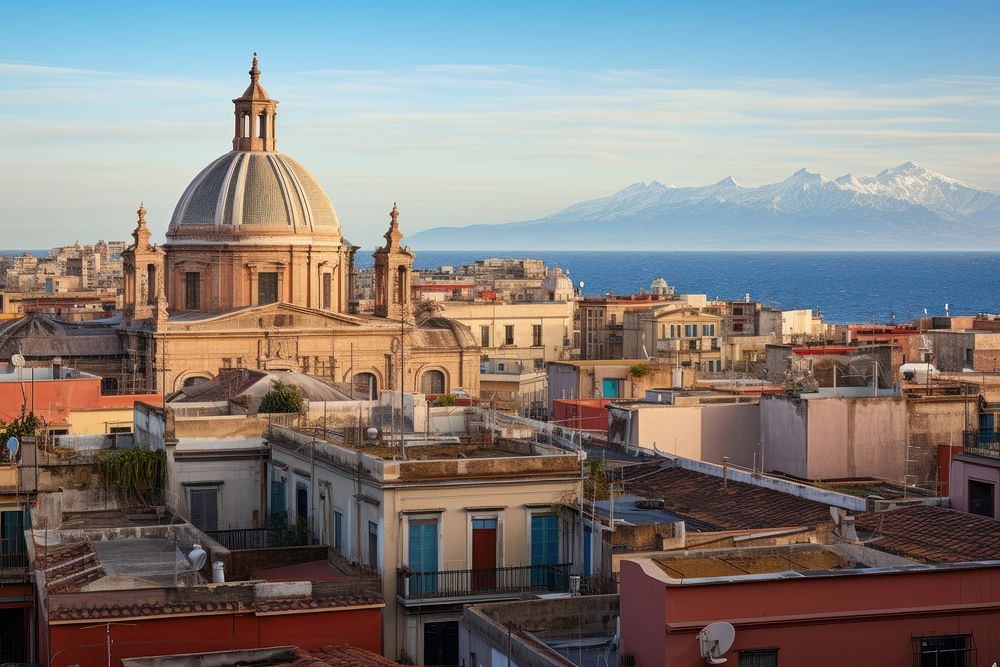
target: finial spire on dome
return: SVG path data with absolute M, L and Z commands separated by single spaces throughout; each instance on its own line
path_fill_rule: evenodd
M 399 214 L 396 202 L 394 200 L 392 209 L 390 213 L 391 224 L 394 226 L 398 226 L 398 220 Z
M 138 219 L 138 224 L 141 226 L 147 223 L 146 219 L 146 215 L 147 211 L 144 207 L 143 201 L 140 201 L 140 205 L 137 211 Z
M 251 81 L 255 83 L 259 80 L 260 70 L 259 72 L 257 52 L 253 52 L 252 65 L 251 69 L 248 71 L 251 77 Z

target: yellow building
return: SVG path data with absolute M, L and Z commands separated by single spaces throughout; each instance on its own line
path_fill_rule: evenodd
M 384 654 L 393 659 L 408 657 L 419 664 L 458 664 L 458 623 L 464 606 L 475 602 L 518 599 L 526 592 L 568 592 L 570 574 L 580 574 L 584 558 L 577 557 L 583 546 L 576 513 L 562 508 L 566 502 L 571 508 L 580 491 L 581 467 L 578 455 L 528 442 L 485 445 L 410 445 L 403 461 L 396 450 L 370 448 L 366 450 L 324 442 L 289 429 L 272 428 L 267 439 L 271 447 L 269 512 L 305 521 L 321 539 L 349 559 L 380 569 L 386 601 L 383 638 Z
M 650 311 L 627 312 L 625 316 L 623 335 L 624 352 L 627 357 L 654 359 L 662 364 L 706 372 L 719 372 L 725 369 L 725 360 L 721 343 L 721 317 L 706 312 L 699 308 L 683 304 L 672 304 Z

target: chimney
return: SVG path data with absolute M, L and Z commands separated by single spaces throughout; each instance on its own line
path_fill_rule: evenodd
M 723 489 L 727 488 L 728 479 L 728 475 L 729 457 L 724 455 L 722 464 L 723 480 Z
M 62 362 L 61 357 L 55 357 L 52 361 L 52 379 L 61 379 L 61 370 Z

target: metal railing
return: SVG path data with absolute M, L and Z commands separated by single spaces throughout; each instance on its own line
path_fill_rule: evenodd
M 285 529 L 277 528 L 253 528 L 251 529 L 235 529 L 211 531 L 203 531 L 206 535 L 224 547 L 230 550 L 240 550 L 259 549 L 290 546 L 302 546 L 308 542 L 304 535 L 300 535 L 290 528 Z
M 28 566 L 28 557 L 23 539 L 19 537 L 14 538 L 0 538 L 0 572 L 26 571 Z
M 407 600 L 506 595 L 532 591 L 543 592 L 569 592 L 570 564 L 550 564 L 480 569 L 437 571 L 419 571 L 399 570 L 397 578 L 397 595 Z
M 980 429 L 974 430 L 964 431 L 963 446 L 964 453 L 989 458 L 1000 460 L 1000 432 L 990 429 Z

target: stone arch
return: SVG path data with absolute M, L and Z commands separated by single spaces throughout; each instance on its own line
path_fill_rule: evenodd
M 380 378 L 376 371 L 371 368 L 352 373 L 350 381 L 353 387 L 352 392 L 355 398 L 363 400 L 370 400 L 377 399 L 379 391 L 382 387 Z
M 426 395 L 441 395 L 449 392 L 450 386 L 448 374 L 446 370 L 440 367 L 428 367 L 421 370 L 419 376 L 419 383 L 418 388 L 420 392 Z
M 187 371 L 176 377 L 174 381 L 174 390 L 178 390 L 184 387 L 189 387 L 202 382 L 214 380 L 214 375 L 207 371 Z

